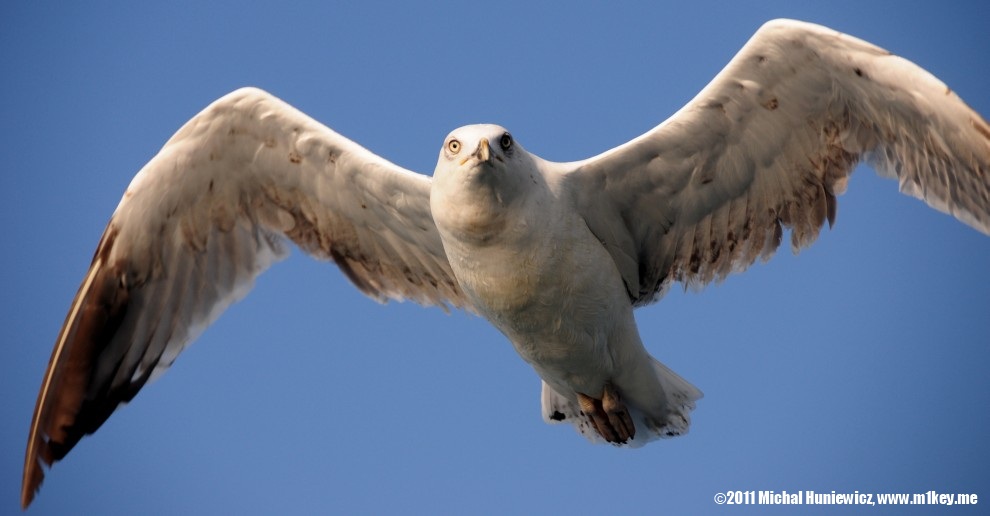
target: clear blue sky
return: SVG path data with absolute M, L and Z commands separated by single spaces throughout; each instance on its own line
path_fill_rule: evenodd
M 677 291 L 636 314 L 648 350 L 704 391 L 689 435 L 630 451 L 590 445 L 568 426 L 546 426 L 539 414 L 539 380 L 499 333 L 481 319 L 401 302 L 382 306 L 360 295 L 334 266 L 311 260 L 298 252 L 262 276 L 251 296 L 233 307 L 179 358 L 175 366 L 52 469 L 32 510 L 33 514 L 516 513 L 743 514 L 760 508 L 716 506 L 714 493 L 735 490 L 903 492 L 977 492 L 990 505 L 990 388 L 990 238 L 897 192 L 896 184 L 861 167 L 839 204 L 837 225 L 796 258 L 785 248 L 772 260 L 699 293 Z M 765 20 L 785 16 L 818 22 L 872 41 L 931 70 L 985 117 L 990 115 L 990 3 L 854 2 L 795 3 L 607 2 L 538 7 L 526 2 L 459 2 L 413 7 L 401 2 L 362 2 L 360 7 L 279 3 L 277 7 L 237 6 L 225 2 L 119 3 L 6 2 L 0 11 L 0 214 L 7 225 L 0 275 L 0 324 L 6 335 L 0 357 L 0 513 L 16 512 L 24 446 L 35 397 L 59 327 L 112 210 L 133 175 L 185 121 L 214 99 L 244 84 L 263 87 L 378 154 L 415 171 L 432 172 L 443 137 L 455 127 L 476 122 L 501 123 L 530 151 L 558 161 L 585 158 L 631 139 L 666 119 L 706 84 Z M 834 512 L 841 508 L 791 507 L 788 514 Z

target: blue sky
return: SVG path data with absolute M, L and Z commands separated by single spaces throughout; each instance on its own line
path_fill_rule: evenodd
M 747 513 L 760 508 L 715 505 L 715 493 L 736 490 L 977 493 L 990 498 L 990 394 L 986 372 L 990 364 L 990 238 L 897 192 L 896 185 L 861 167 L 839 204 L 837 226 L 796 257 L 783 248 L 773 260 L 698 293 L 674 290 L 659 303 L 636 312 L 647 349 L 704 391 L 689 435 L 630 451 L 590 445 L 568 426 L 546 426 L 539 415 L 539 380 L 499 333 L 479 318 L 400 302 L 382 306 L 360 295 L 333 265 L 312 261 L 299 252 L 261 277 L 251 296 L 233 307 L 178 359 L 176 365 L 50 471 L 32 514 L 395 513 Z M 54 340 L 107 220 L 132 176 L 185 121 L 214 99 L 242 85 L 261 86 L 360 144 L 407 168 L 430 174 L 444 135 L 464 123 L 500 122 L 531 152 L 560 162 L 588 157 L 631 139 L 667 118 L 706 84 L 764 21 L 782 16 L 814 21 L 859 36 L 918 63 L 943 80 L 984 116 L 990 115 L 990 38 L 987 3 L 849 2 L 599 3 L 538 6 L 523 2 L 456 2 L 415 6 L 402 3 L 236 5 L 225 2 L 87 4 L 5 3 L 0 9 L 0 215 L 9 222 L 0 271 L 0 324 L 8 333 L 0 355 L 0 513 L 16 512 L 25 439 L 36 395 Z M 789 507 L 788 514 L 835 512 L 837 507 Z

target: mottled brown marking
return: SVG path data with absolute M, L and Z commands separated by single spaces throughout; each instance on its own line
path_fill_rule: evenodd
M 388 249 L 363 249 L 362 242 L 368 235 L 362 236 L 362 228 L 355 227 L 346 220 L 335 217 L 321 218 L 317 213 L 310 213 L 295 201 L 301 194 L 291 191 L 283 191 L 266 187 L 262 203 L 267 201 L 292 218 L 293 226 L 285 230 L 285 235 L 309 255 L 333 260 L 349 280 L 366 295 L 382 302 L 391 297 L 408 297 L 427 304 L 437 304 L 446 310 L 443 299 L 449 299 L 459 306 L 463 306 L 460 288 L 449 272 L 441 269 L 438 274 L 414 270 L 399 257 L 383 256 L 377 254 Z M 427 282 L 437 291 L 429 292 L 425 287 Z M 408 282 L 400 280 L 404 274 L 410 277 Z M 411 288 L 409 284 L 425 288 Z
M 331 247 L 329 253 L 330 257 L 338 266 L 347 278 L 361 291 L 367 295 L 377 298 L 380 294 L 379 290 L 368 282 L 363 275 L 357 273 L 354 267 L 355 264 L 359 264 L 361 260 L 355 260 L 343 253 L 341 249 Z
M 408 283 L 415 285 L 421 285 L 421 282 L 416 276 L 413 272 L 408 266 L 404 265 L 402 268 L 402 273 Z
M 297 164 L 301 163 L 302 159 L 302 158 L 297 152 L 293 151 L 291 151 L 288 156 L 290 162 L 296 164 Z
M 713 264 L 717 264 L 722 254 L 722 247 L 720 243 L 716 241 L 713 241 L 710 248 L 711 254 L 710 262 Z
M 701 257 L 698 253 L 698 249 L 693 249 L 689 259 L 688 267 L 688 271 L 692 274 L 696 274 L 699 272 L 701 264 Z
M 735 233 L 730 229 L 727 234 L 726 238 L 727 242 L 727 246 L 730 254 L 733 252 L 737 244 L 737 239 Z
M 775 97 L 769 98 L 769 100 L 762 104 L 765 109 L 772 111 L 777 109 L 779 105 L 778 99 Z

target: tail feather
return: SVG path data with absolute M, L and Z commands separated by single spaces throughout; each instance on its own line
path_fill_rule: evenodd
M 657 432 L 662 433 L 661 437 L 671 437 L 687 433 L 690 425 L 690 412 L 695 409 L 695 402 L 703 397 L 703 393 L 697 388 L 658 360 L 653 359 L 654 369 L 666 395 L 670 413 L 665 424 L 661 424 Z

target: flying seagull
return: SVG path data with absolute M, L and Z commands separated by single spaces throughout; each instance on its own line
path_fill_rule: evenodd
M 379 301 L 404 299 L 479 313 L 499 329 L 542 379 L 542 410 L 545 421 L 571 423 L 590 441 L 632 446 L 687 432 L 699 390 L 647 354 L 634 323 L 633 308 L 655 302 L 674 281 L 700 287 L 773 255 L 787 228 L 794 251 L 813 242 L 824 223 L 833 224 L 837 202 L 855 165 L 863 159 L 899 182 L 900 189 L 990 235 L 990 126 L 943 83 L 912 63 L 861 40 L 816 25 L 779 19 L 765 24 L 716 78 L 674 116 L 633 141 L 583 161 L 555 164 L 527 152 L 508 130 L 491 124 L 457 128 L 443 140 L 433 178 L 406 170 L 377 156 L 261 90 L 246 87 L 216 101 L 182 127 L 134 178 L 109 222 L 61 330 L 41 386 L 28 438 L 21 501 L 26 508 L 41 485 L 46 467 L 63 458 L 83 436 L 93 432 L 148 381 L 165 371 L 189 342 L 233 302 L 245 295 L 258 274 L 287 254 L 287 238 L 311 255 L 333 260 L 361 291 Z

